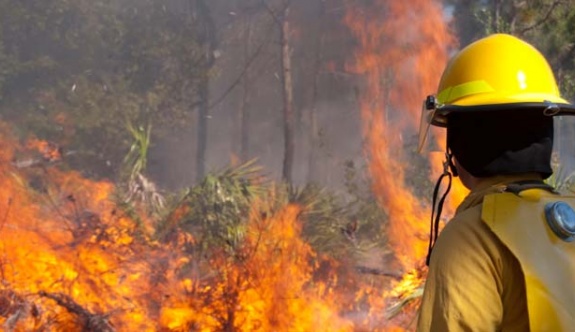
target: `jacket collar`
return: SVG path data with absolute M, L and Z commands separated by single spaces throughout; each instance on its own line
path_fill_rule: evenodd
M 458 207 L 455 214 L 457 214 L 482 203 L 485 195 L 496 193 L 501 193 L 505 191 L 507 184 L 520 181 L 529 180 L 542 180 L 538 174 L 523 174 L 521 175 L 504 175 L 485 178 L 481 179 L 477 186 L 472 190 Z

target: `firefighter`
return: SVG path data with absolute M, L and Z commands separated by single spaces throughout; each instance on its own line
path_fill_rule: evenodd
M 430 125 L 445 127 L 447 131 L 447 149 L 444 173 L 436 186 L 432 216 L 432 236 L 430 240 L 429 270 L 419 315 L 417 331 L 575 331 L 575 198 L 559 194 L 543 181 L 552 174 L 551 161 L 553 142 L 553 116 L 575 114 L 575 107 L 560 96 L 554 76 L 545 58 L 531 45 L 515 37 L 504 34 L 494 34 L 470 44 L 455 55 L 447 65 L 441 78 L 437 95 L 428 97 L 425 103 L 421 133 L 425 137 Z M 442 202 L 435 204 L 439 188 L 449 188 L 452 173 L 471 191 L 437 238 L 437 230 Z M 438 184 L 446 177 L 449 181 L 447 186 Z

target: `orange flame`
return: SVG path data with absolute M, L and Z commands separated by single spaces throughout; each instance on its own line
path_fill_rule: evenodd
M 411 162 L 406 155 L 405 138 L 416 130 L 420 116 L 422 102 L 425 96 L 435 91 L 450 49 L 455 41 L 448 29 L 440 1 L 427 0 L 385 1 L 377 0 L 368 8 L 351 7 L 345 20 L 359 41 L 354 63 L 348 69 L 365 77 L 366 86 L 362 88 L 359 98 L 359 104 L 364 124 L 365 148 L 373 181 L 373 189 L 390 219 L 388 234 L 397 255 L 407 271 L 420 263 L 427 251 L 427 238 L 429 231 L 429 207 L 422 205 L 423 198 L 415 195 L 412 189 L 407 186 L 405 168 Z M 410 149 L 416 149 L 414 143 Z
M 155 257 L 160 260 L 171 255 L 176 258 L 167 260 L 166 269 L 175 269 L 182 263 L 178 256 L 156 244 L 143 242 L 136 237 L 138 230 L 135 222 L 119 212 L 110 197 L 114 187 L 108 182 L 93 182 L 83 178 L 77 173 L 63 173 L 54 168 L 32 168 L 18 169 L 11 162 L 17 143 L 4 133 L 9 131 L 1 124 L 0 133 L 0 303 L 2 309 L 0 315 L 0 325 L 3 330 L 16 331 L 76 331 L 89 329 L 101 331 L 158 331 L 153 319 L 159 315 L 158 309 L 149 305 L 150 291 L 153 287 L 156 262 L 148 257 Z M 30 142 L 29 147 L 39 146 L 43 150 L 46 146 L 43 142 Z
M 428 155 L 433 170 L 428 174 L 427 165 L 405 153 L 416 149 L 417 140 L 405 141 L 418 127 L 423 100 L 426 96 L 435 92 L 444 67 L 448 59 L 448 52 L 455 43 L 455 39 L 449 32 L 441 3 L 433 0 L 417 0 L 391 1 L 375 0 L 369 8 L 351 7 L 344 20 L 359 40 L 354 63 L 347 68 L 365 78 L 365 84 L 358 97 L 363 123 L 363 130 L 368 167 L 373 181 L 372 188 L 380 204 L 389 217 L 389 223 L 386 230 L 390 242 L 406 273 L 401 281 L 397 282 L 392 289 L 381 294 L 383 299 L 395 298 L 400 300 L 409 294 L 414 294 L 423 284 L 424 274 L 420 273 L 423 268 L 423 260 L 428 250 L 430 214 L 429 198 L 418 196 L 409 185 L 407 169 L 412 168 L 411 173 L 427 173 L 433 180 L 442 173 L 442 161 L 437 153 Z M 452 187 L 451 198 L 447 203 L 444 215 L 450 215 L 467 192 L 456 178 Z M 372 307 L 389 309 L 387 301 L 381 300 Z M 445 149 L 445 139 L 438 139 L 437 145 Z M 407 319 L 413 320 L 413 309 Z
M 19 168 L 10 163 L 18 144 L 5 134 L 6 128 L 0 125 L 0 329 L 15 331 L 226 331 L 371 331 L 398 330 L 382 313 L 389 295 L 386 279 L 356 274 L 347 264 L 317 254 L 302 237 L 301 208 L 295 205 L 277 206 L 277 198 L 269 195 L 253 204 L 248 220 L 242 226 L 243 239 L 230 255 L 226 248 L 218 248 L 206 259 L 203 252 L 189 251 L 198 243 L 193 235 L 174 225 L 192 211 L 185 207 L 176 208 L 166 223 L 171 232 L 161 241 L 150 235 L 154 225 L 141 215 L 138 223 L 111 199 L 115 187 L 110 182 L 93 182 L 74 172 L 63 172 L 55 167 Z
M 274 198 L 255 204 L 243 231 L 244 239 L 232 254 L 211 255 L 206 261 L 200 252 L 189 252 L 197 240 L 192 235 L 174 226 L 187 211 L 185 207 L 176 210 L 167 221 L 167 228 L 175 230 L 161 242 L 151 235 L 152 220 L 124 212 L 110 199 L 115 189 L 110 182 L 93 182 L 76 173 L 65 173 L 55 168 L 34 168 L 11 162 L 18 145 L 0 124 L 0 310 L 0 327 L 14 331 L 82 331 L 364 331 L 403 330 L 395 324 L 389 323 L 383 313 L 390 297 L 402 297 L 405 292 L 421 284 L 422 277 L 417 268 L 426 252 L 429 209 L 406 184 L 404 165 L 410 161 L 403 149 L 407 133 L 415 131 L 422 97 L 434 90 L 453 38 L 448 33 L 439 2 L 420 0 L 390 1 L 376 0 L 371 8 L 352 7 L 345 20 L 358 38 L 360 49 L 350 69 L 365 76 L 366 82 L 359 97 L 373 188 L 390 219 L 389 238 L 407 274 L 391 288 L 388 282 L 351 274 L 344 265 L 319 255 L 301 237 L 300 206 L 274 207 Z M 50 161 L 60 158 L 58 147 L 34 139 L 29 146 L 39 149 L 43 159 Z
M 30 149 L 34 149 L 38 151 L 41 155 L 45 162 L 50 162 L 59 161 L 62 157 L 61 150 L 57 144 L 50 142 L 33 138 L 28 141 L 27 146 Z
M 248 225 L 246 241 L 243 248 L 237 250 L 238 259 L 231 260 L 220 257 L 211 262 L 217 272 L 208 283 L 193 286 L 191 279 L 180 286 L 195 294 L 191 306 L 188 298 L 179 299 L 173 306 L 163 309 L 161 318 L 165 325 L 171 328 L 188 328 L 192 326 L 201 327 L 200 331 L 215 331 L 230 328 L 238 328 L 243 331 L 352 331 L 353 324 L 339 317 L 333 306 L 336 297 L 324 283 L 318 282 L 312 286 L 311 282 L 314 266 L 309 263 L 315 260 L 315 255 L 310 246 L 302 240 L 300 234 L 301 230 L 296 218 L 302 210 L 296 206 L 287 206 L 270 217 L 262 217 L 258 214 L 259 209 L 254 209 Z
M 355 311 L 353 298 L 347 298 L 338 286 L 342 284 L 333 270 L 337 264 L 317 255 L 301 236 L 300 208 L 292 205 L 277 208 L 274 197 L 267 197 L 265 202 L 256 202 L 244 230 L 245 238 L 232 254 L 212 255 L 206 261 L 201 253 L 188 251 L 197 242 L 191 234 L 174 227 L 175 232 L 160 242 L 149 235 L 150 221 L 141 216 L 138 224 L 111 200 L 114 188 L 111 183 L 90 181 L 73 172 L 63 172 L 55 168 L 17 168 L 11 162 L 17 143 L 5 134 L 6 128 L 0 125 L 0 300 L 0 328 L 13 331 L 82 331 L 87 330 L 112 331 L 353 331 L 361 323 L 345 317 L 344 313 Z M 186 208 L 178 208 L 167 222 L 171 224 L 186 214 Z M 358 284 L 353 279 L 345 283 L 355 289 Z M 328 266 L 326 273 L 319 273 L 322 266 Z

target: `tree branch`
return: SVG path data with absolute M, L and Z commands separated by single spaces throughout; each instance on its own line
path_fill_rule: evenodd
M 548 20 L 552 13 L 559 4 L 562 4 L 563 1 L 554 1 L 550 6 L 548 11 L 546 13 L 543 18 L 538 21 L 530 26 L 524 28 L 519 31 L 520 35 L 522 35 L 525 33 L 538 27 Z
M 238 76 L 224 92 L 213 102 L 208 106 L 208 109 L 211 109 L 220 104 L 242 80 L 248 70 L 259 55 L 263 49 L 264 46 L 268 44 L 271 38 L 268 34 L 268 38 L 261 43 L 248 60 L 242 71 Z
M 281 26 L 281 21 L 276 14 L 269 6 L 266 0 L 261 0 L 261 3 L 268 12 L 273 19 L 276 24 Z
M 278 26 L 281 26 L 284 18 L 283 17 L 279 17 L 268 4 L 266 0 L 261 0 L 261 3 L 265 8 Z M 280 13 L 284 13 L 287 7 L 288 8 L 291 4 L 291 0 L 285 0 L 283 3 L 283 8 L 281 8 Z

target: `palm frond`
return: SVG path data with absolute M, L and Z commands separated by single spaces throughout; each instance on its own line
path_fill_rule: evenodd
M 423 285 L 416 288 L 411 292 L 402 297 L 399 301 L 395 303 L 386 310 L 386 316 L 388 319 L 392 319 L 402 312 L 408 305 L 419 299 L 423 296 L 424 287 Z
M 149 214 L 161 215 L 165 209 L 166 201 L 164 197 L 160 192 L 155 183 L 146 176 L 145 172 L 147 165 L 148 151 L 150 147 L 150 143 L 152 126 L 149 123 L 145 128 L 142 126 L 135 127 L 129 120 L 125 125 L 133 138 L 133 142 L 128 152 L 124 158 L 121 173 L 121 181 L 124 185 L 123 201 L 124 205 L 137 204 L 141 204 Z
M 232 254 L 239 247 L 245 235 L 245 228 L 251 206 L 254 199 L 264 194 L 267 189 L 267 180 L 260 173 L 262 168 L 257 165 L 254 159 L 243 164 L 227 168 L 217 172 L 208 174 L 199 184 L 185 190 L 184 194 L 178 196 L 176 204 L 170 204 L 172 211 L 181 211 L 177 221 L 172 219 L 173 213 L 158 226 L 157 235 L 160 239 L 164 239 L 175 227 L 190 233 L 198 239 L 198 243 L 205 248 L 223 248 Z

